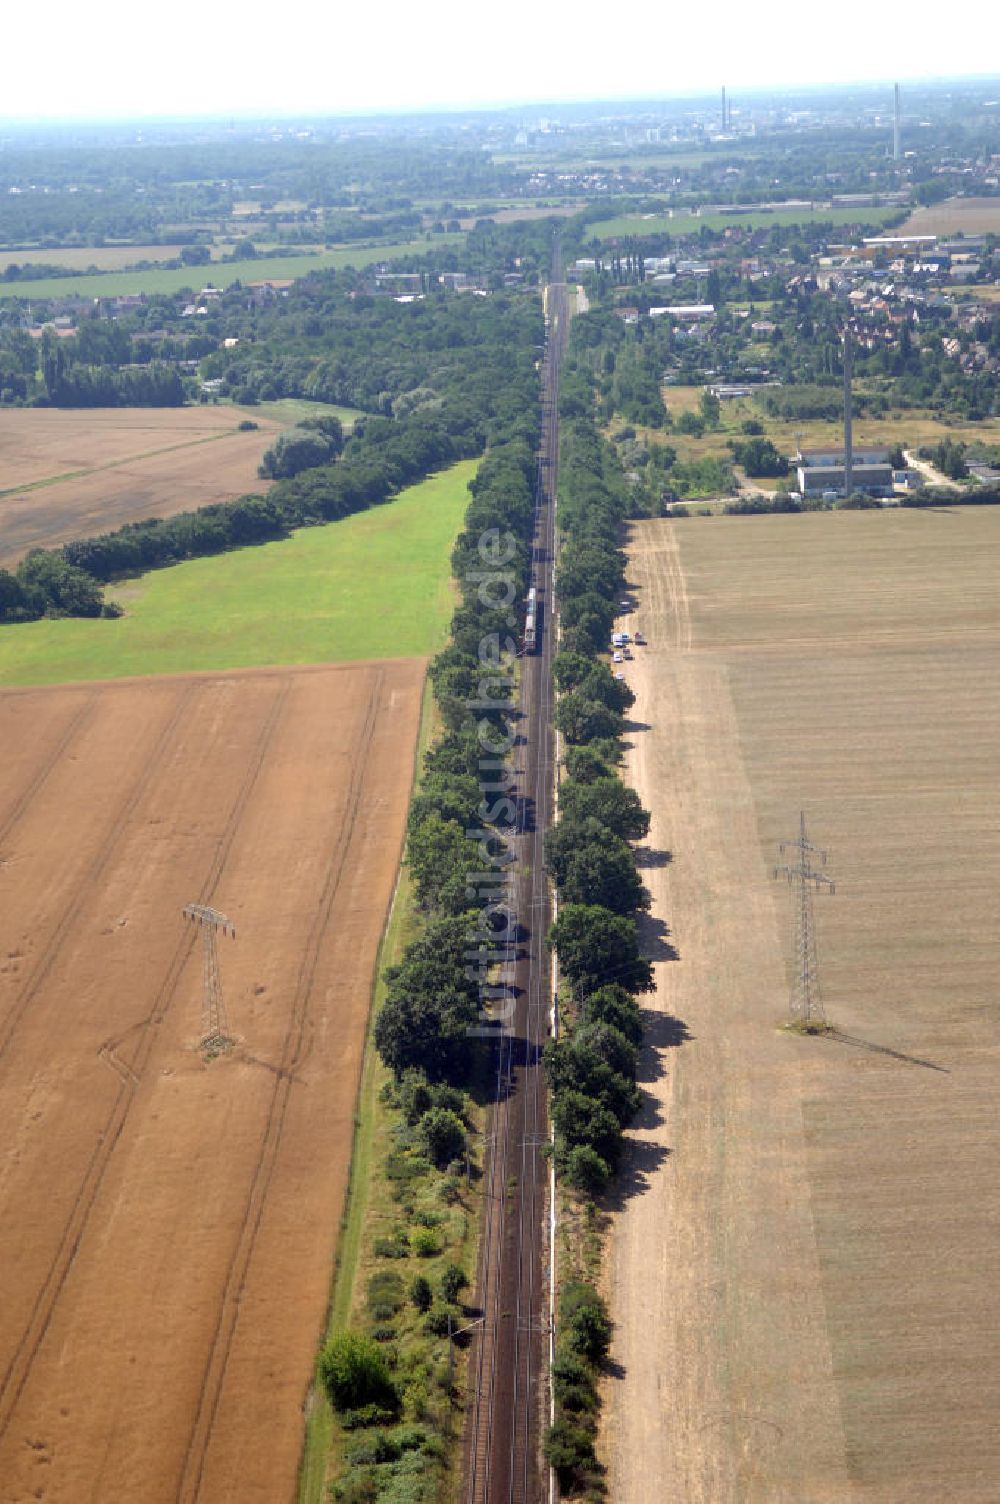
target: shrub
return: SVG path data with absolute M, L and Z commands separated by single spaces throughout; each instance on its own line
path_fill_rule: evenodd
M 454 1111 L 443 1107 L 434 1107 L 423 1114 L 418 1125 L 418 1132 L 428 1155 L 438 1168 L 443 1168 L 454 1159 L 460 1158 L 464 1152 L 466 1141 L 464 1124 Z
M 451 1111 L 461 1119 L 463 1114 L 465 1104 L 462 1092 L 457 1088 L 444 1083 L 437 1083 L 431 1087 L 431 1097 L 433 1106 Z
M 401 1449 L 397 1440 L 392 1436 L 382 1431 L 376 1431 L 346 1449 L 346 1459 L 353 1465 L 376 1464 L 397 1461 L 401 1453 Z
M 369 1278 L 367 1289 L 367 1305 L 370 1313 L 375 1321 L 386 1321 L 403 1307 L 404 1302 L 403 1283 L 399 1274 L 391 1270 L 380 1270 Z
M 452 1306 L 444 1302 L 437 1302 L 432 1305 L 425 1318 L 425 1328 L 431 1335 L 439 1337 L 448 1335 L 449 1321 L 454 1331 L 460 1325 L 458 1315 Z
M 597 1407 L 597 1392 L 590 1366 L 575 1353 L 560 1346 L 552 1366 L 552 1379 L 554 1395 L 557 1404 L 564 1409 L 581 1413 L 594 1411 Z
M 433 1211 L 421 1208 L 417 1210 L 413 1213 L 413 1219 L 414 1223 L 420 1226 L 433 1228 L 441 1225 L 442 1219 L 442 1215 Z
M 332 1486 L 331 1498 L 338 1504 L 377 1504 L 380 1494 L 380 1488 L 376 1475 L 367 1467 L 364 1472 L 353 1473 L 337 1482 Z
M 397 1229 L 390 1236 L 377 1238 L 374 1243 L 374 1251 L 377 1257 L 404 1258 L 408 1256 L 410 1244 L 407 1234 L 401 1229 Z
M 402 1150 L 394 1150 L 387 1157 L 385 1163 L 385 1172 L 388 1179 L 400 1182 L 406 1182 L 418 1179 L 427 1173 L 430 1168 L 429 1162 L 421 1155 L 415 1155 Z
M 412 1248 L 418 1257 L 433 1257 L 441 1251 L 441 1244 L 439 1236 L 434 1230 L 427 1228 L 420 1228 L 415 1231 L 411 1240 Z
M 460 1266 L 454 1263 L 449 1263 L 443 1272 L 440 1279 L 440 1287 L 442 1298 L 449 1303 L 456 1302 L 459 1294 L 468 1284 L 467 1276 Z
M 398 1402 L 396 1391 L 390 1375 L 387 1359 L 377 1343 L 370 1337 L 348 1331 L 341 1331 L 334 1334 L 324 1348 L 319 1358 L 319 1375 L 332 1404 L 338 1411 L 359 1410 L 372 1406 L 394 1411 Z
M 603 1361 L 609 1349 L 613 1327 L 604 1301 L 592 1285 L 580 1281 L 569 1283 L 562 1294 L 560 1305 L 562 1323 L 568 1350 L 596 1363 Z
M 591 1196 L 599 1195 L 606 1187 L 610 1177 L 610 1166 L 590 1145 L 581 1144 L 576 1146 L 566 1155 L 563 1174 L 566 1180 L 575 1189 Z
M 547 1460 L 556 1473 L 561 1488 L 566 1492 L 581 1482 L 587 1473 L 596 1467 L 596 1459 L 592 1438 L 586 1430 L 570 1421 L 563 1418 L 556 1421 L 545 1436 L 544 1451 Z
M 433 1291 L 429 1281 L 424 1275 L 417 1275 L 410 1287 L 410 1299 L 417 1310 L 423 1313 L 429 1310 L 433 1299 Z
M 396 1094 L 398 1104 L 408 1125 L 414 1127 L 433 1104 L 431 1093 L 425 1074 L 417 1068 L 411 1068 L 404 1071 L 399 1081 Z

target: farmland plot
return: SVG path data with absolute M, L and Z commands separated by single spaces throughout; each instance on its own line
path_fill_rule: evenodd
M 995 895 L 1000 874 L 1000 620 L 994 587 L 1000 551 L 1000 513 L 973 508 L 639 524 L 630 549 L 637 625 L 651 640 L 627 671 L 638 696 L 629 773 L 653 814 L 652 847 L 673 854 L 644 873 L 680 958 L 659 960 L 645 1063 L 646 1101 L 634 1133 L 624 1206 L 613 1233 L 612 1288 L 621 1379 L 610 1384 L 606 1447 L 615 1499 L 697 1504 L 991 1501 L 1000 1489 L 998 1308 L 1000 1227 Z M 801 809 L 814 842 L 828 848 L 837 893 L 816 898 L 823 997 L 835 1035 L 805 1039 L 781 1031 L 793 969 L 790 893 L 772 874 L 780 839 L 796 836 Z
M 271 670 L 0 692 L 0 1226 L 0 1492 L 5 1501 L 123 1499 L 274 1503 L 293 1496 L 302 1432 L 302 1409 L 321 1332 L 351 1149 L 353 1114 L 374 961 L 399 859 L 424 671 L 422 659 L 303 670 Z M 192 901 L 217 907 L 236 925 L 236 939 L 219 941 L 231 1046 L 212 1057 L 202 1049 L 200 933 L 180 913 Z
M 237 425 L 246 415 L 230 406 L 159 409 L 0 409 L 0 567 L 9 567 L 32 548 L 54 546 L 152 516 L 166 516 L 268 489 L 268 482 L 256 478 L 260 459 L 285 424 L 255 415 L 256 431 L 240 432 Z

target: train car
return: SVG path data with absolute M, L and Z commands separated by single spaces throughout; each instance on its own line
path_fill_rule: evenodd
M 537 646 L 538 624 L 538 608 L 536 587 L 532 586 L 529 590 L 526 600 L 526 609 L 523 638 L 523 652 L 528 653 L 535 653 Z

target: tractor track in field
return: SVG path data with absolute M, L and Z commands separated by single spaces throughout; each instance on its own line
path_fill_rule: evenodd
M 154 1026 L 162 1021 L 194 943 L 193 934 L 183 933 L 146 1019 L 138 1026 L 139 1042 L 131 1064 L 116 1055 L 118 1041 L 106 1041 L 98 1050 L 122 1080 L 85 1172 L 83 1183 L 71 1206 L 56 1252 L 32 1309 L 29 1320 L 0 1383 L 0 1439 L 6 1433 L 28 1379 L 84 1235 L 113 1152 L 124 1129 L 154 1041 Z M 55 963 L 56 957 L 85 900 L 90 884 L 100 877 L 123 830 L 165 762 L 173 737 L 196 692 L 204 686 L 194 683 L 183 689 L 150 757 L 126 801 L 115 818 L 77 898 L 69 904 L 60 919 L 56 933 L 18 1001 L 17 1011 L 3 1042 L 4 1049 L 11 1040 L 17 1022 Z M 204 898 L 210 897 L 220 878 L 288 694 L 287 681 L 280 688 L 258 736 L 250 762 L 229 815 L 203 889 Z
M 209 1356 L 200 1386 L 195 1421 L 188 1442 L 176 1495 L 179 1504 L 200 1499 L 206 1460 L 225 1379 L 229 1356 L 247 1273 L 257 1237 L 280 1144 L 291 1091 L 302 1059 L 308 1007 L 323 939 L 332 914 L 354 836 L 368 762 L 377 722 L 384 675 L 379 671 L 374 682 L 352 760 L 350 785 L 344 819 L 338 828 L 338 837 L 297 976 L 290 1018 L 247 1199 L 228 1270 Z

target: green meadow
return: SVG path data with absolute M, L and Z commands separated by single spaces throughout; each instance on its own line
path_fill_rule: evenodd
M 0 685 L 26 685 L 268 665 L 431 655 L 445 643 L 454 601 L 449 558 L 468 503 L 468 487 L 479 462 L 466 460 L 401 492 L 392 502 L 326 526 L 302 529 L 288 539 L 154 571 L 134 581 L 108 587 L 107 598 L 119 600 L 127 613 L 119 620 L 50 620 L 0 627 Z
M 767 228 L 773 226 L 784 228 L 813 223 L 830 223 L 836 226 L 861 224 L 881 227 L 890 218 L 900 213 L 899 208 L 839 209 L 814 208 L 731 214 L 705 213 L 700 215 L 678 212 L 671 217 L 667 214 L 647 215 L 630 214 L 595 222 L 587 226 L 587 238 L 607 239 L 668 234 L 672 236 L 696 235 L 703 226 L 715 231 L 731 227 Z
M 15 282 L 0 282 L 0 297 L 19 297 L 33 300 L 64 297 L 111 297 L 129 294 L 174 294 L 185 288 L 196 290 L 209 285 L 226 288 L 236 281 L 247 282 L 303 278 L 313 271 L 350 266 L 360 269 L 373 263 L 426 252 L 442 246 L 461 243 L 465 237 L 460 233 L 428 234 L 412 241 L 363 247 L 359 245 L 319 252 L 311 255 L 267 257 L 229 263 L 167 270 L 155 268 L 146 271 L 112 272 Z M 58 252 L 45 253 L 48 259 L 57 259 Z

